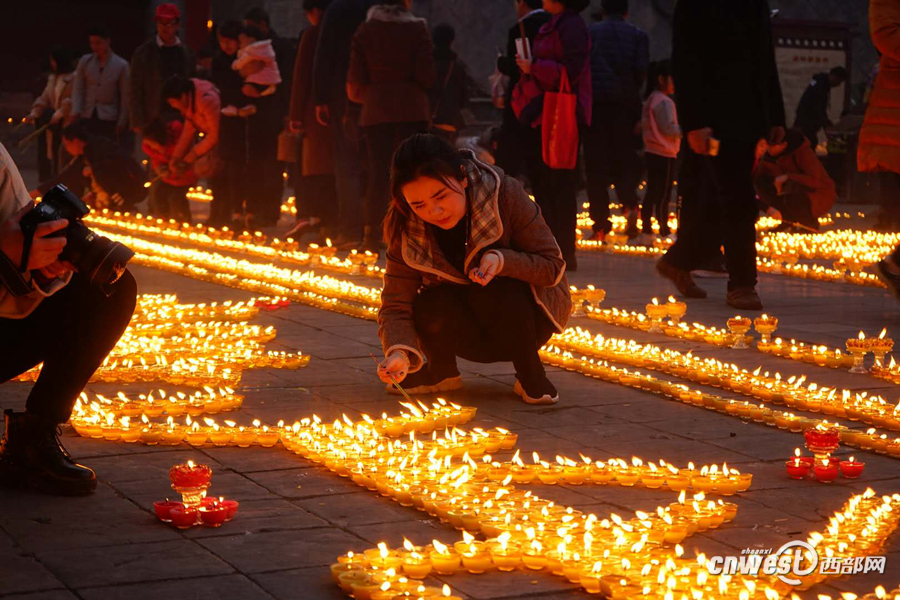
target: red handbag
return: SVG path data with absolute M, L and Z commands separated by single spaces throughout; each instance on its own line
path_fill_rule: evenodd
M 543 161 L 552 169 L 575 169 L 577 160 L 579 141 L 579 134 L 576 114 L 577 96 L 571 92 L 569 80 L 566 69 L 562 68 L 559 92 L 545 92 L 544 97 L 542 120 L 542 139 Z

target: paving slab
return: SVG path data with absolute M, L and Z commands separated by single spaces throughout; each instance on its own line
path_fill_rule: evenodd
M 36 553 L 37 558 L 70 588 L 80 588 L 114 584 L 151 582 L 202 576 L 230 574 L 234 571 L 230 565 L 195 542 L 187 539 L 180 539 L 171 541 L 147 543 L 137 543 L 97 548 L 62 550 L 49 550 Z
M 257 584 L 244 575 L 228 575 L 224 576 L 199 577 L 159 582 L 85 588 L 78 590 L 80 596 L 86 600 L 157 600 L 161 598 L 189 598 L 193 600 L 220 600 L 224 598 L 231 600 L 259 600 L 270 599 L 272 596 Z
M 95 468 L 102 483 L 91 498 L 60 499 L 19 491 L 0 490 L 0 559 L 0 564 L 16 570 L 17 587 L 0 586 L 0 595 L 16 590 L 28 598 L 103 598 L 183 597 L 343 599 L 326 568 L 340 553 L 363 550 L 382 540 L 398 546 L 405 535 L 418 544 L 458 539 L 460 534 L 438 520 L 367 491 L 284 449 L 156 447 L 82 439 L 68 434 L 62 440 L 74 456 Z M 880 493 L 900 492 L 895 459 L 858 451 L 840 451 L 868 462 L 864 478 L 827 485 L 787 479 L 782 462 L 803 442 L 801 436 L 753 424 L 558 369 L 547 369 L 562 398 L 556 407 L 529 407 L 511 394 L 515 370 L 507 363 L 485 365 L 459 360 L 465 388 L 444 397 L 479 408 L 471 427 L 504 427 L 520 434 L 517 446 L 528 463 L 535 450 L 546 460 L 583 453 L 595 460 L 640 456 L 646 461 L 663 459 L 678 465 L 724 463 L 755 475 L 750 491 L 728 498 L 740 507 L 734 522 L 684 540 L 686 553 L 730 554 L 747 547 L 777 546 L 820 529 L 849 496 L 871 486 Z M 316 414 L 324 420 L 398 412 L 398 397 L 386 394 L 368 354 L 380 353 L 376 324 L 296 304 L 258 317 L 257 324 L 273 324 L 279 331 L 271 349 L 300 351 L 313 357 L 308 368 L 292 371 L 265 369 L 246 371 L 238 389 L 246 396 L 242 411 L 217 415 L 216 420 L 287 422 Z M 861 329 L 874 335 L 886 324 L 893 333 L 900 325 L 896 303 L 882 290 L 761 275 L 759 288 L 768 312 L 781 318 L 778 335 L 838 346 Z M 167 468 L 190 457 L 214 467 L 213 493 L 241 501 L 239 517 L 221 528 L 181 532 L 154 520 L 151 502 L 174 494 L 168 485 Z M 806 374 L 816 384 L 881 394 L 893 402 L 900 396 L 900 388 L 876 379 L 780 359 L 751 351 L 734 351 L 611 326 L 588 319 L 574 319 L 569 323 L 608 336 L 647 342 L 786 376 Z M 571 285 L 599 284 L 607 290 L 606 305 L 641 311 L 650 297 L 666 298 L 673 290 L 654 274 L 652 260 L 581 252 L 578 271 L 570 276 Z M 604 518 L 614 513 L 626 517 L 676 500 L 673 492 L 595 485 L 571 486 L 527 486 L 535 494 Z M 445 579 L 457 595 L 478 600 L 533 598 L 560 600 L 587 597 L 573 587 L 545 573 L 465 575 Z M 247 299 L 256 295 L 137 266 L 134 270 L 142 293 L 176 292 L 184 303 Z M 725 281 L 701 279 L 711 298 L 689 302 L 688 319 L 719 326 L 736 313 L 724 303 Z M 894 537 L 887 543 L 888 573 L 857 576 L 810 590 L 811 594 L 842 590 L 871 591 L 878 582 L 892 587 L 900 580 L 891 565 L 900 565 L 900 547 Z M 13 383 L 0 386 L 0 407 L 22 410 L 31 384 Z M 90 391 L 147 393 L 140 385 L 90 384 Z
M 19 593 L 3 594 L 3 597 L 9 600 L 76 600 L 80 598 L 70 591 L 62 589 L 42 591 Z
M 0 554 L 0 573 L 2 573 L 2 584 L 0 588 L 3 594 L 23 593 L 62 589 L 65 585 L 32 556 L 28 556 L 24 552 L 12 550 L 2 550 Z
M 197 543 L 224 560 L 244 574 L 248 574 L 290 569 L 299 567 L 320 566 L 326 567 L 334 562 L 338 555 L 346 553 L 347 548 L 359 546 L 360 539 L 335 527 L 302 530 L 276 531 L 197 539 Z
M 317 567 L 298 569 L 292 569 L 266 573 L 260 573 L 249 575 L 253 580 L 275 598 L 279 600 L 298 600 L 298 590 L 304 590 L 317 600 L 346 600 L 347 596 L 335 583 L 328 569 Z

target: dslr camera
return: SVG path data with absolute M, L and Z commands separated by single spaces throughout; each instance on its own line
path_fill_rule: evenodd
M 63 185 L 57 185 L 44 195 L 41 201 L 19 221 L 19 225 L 25 237 L 20 271 L 25 272 L 35 232 L 39 224 L 60 219 L 68 219 L 68 226 L 46 237 L 65 237 L 67 241 L 66 245 L 58 258 L 72 264 L 77 272 L 106 293 L 110 291 L 108 287 L 119 279 L 124 272 L 127 263 L 134 255 L 132 250 L 120 243 L 112 241 L 91 231 L 81 220 L 91 211 L 86 204 L 76 195 Z

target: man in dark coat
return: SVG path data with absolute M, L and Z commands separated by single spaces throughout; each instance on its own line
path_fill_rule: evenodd
M 637 224 L 639 199 L 636 190 L 642 168 L 637 152 L 639 144 L 635 129 L 641 118 L 641 91 L 649 65 L 649 38 L 646 32 L 627 21 L 629 6 L 628 0 L 603 0 L 600 21 L 590 27 L 591 48 L 592 122 L 583 135 L 590 217 L 594 222 L 591 240 L 602 241 L 611 230 L 609 186 L 614 185 L 618 199 L 629 212 L 626 233 L 630 239 L 639 234 Z
M 130 125 L 135 132 L 139 132 L 153 121 L 161 110 L 160 92 L 165 81 L 175 75 L 190 77 L 194 74 L 196 65 L 193 52 L 181 42 L 177 34 L 180 21 L 180 11 L 174 4 L 166 3 L 158 5 L 155 13 L 156 35 L 139 46 L 133 53 L 130 65 Z
M 523 171 L 525 164 L 525 156 L 524 149 L 528 143 L 522 139 L 528 134 L 529 127 L 520 123 L 512 108 L 512 92 L 521 76 L 521 71 L 516 62 L 517 49 L 516 40 L 522 37 L 522 29 L 531 46 L 541 27 L 551 19 L 551 15 L 542 8 L 542 0 L 516 0 L 516 7 L 518 22 L 509 29 L 505 55 L 498 57 L 497 67 L 500 72 L 510 77 L 504 101 L 503 116 L 497 143 L 496 163 L 509 174 L 514 176 Z
M 819 73 L 815 74 L 801 97 L 797 107 L 794 128 L 800 130 L 809 141 L 814 151 L 818 143 L 818 132 L 831 124 L 828 114 L 829 101 L 832 89 L 844 83 L 847 78 L 847 70 L 841 66 L 836 66 L 827 73 Z
M 328 125 L 333 137 L 336 187 L 338 202 L 337 228 L 339 241 L 357 241 L 362 238 L 363 224 L 363 214 L 361 208 L 361 183 L 362 161 L 360 151 L 360 136 L 358 125 L 360 105 L 349 102 L 346 90 L 346 81 L 350 60 L 351 40 L 356 30 L 366 19 L 367 11 L 379 0 L 334 0 L 327 9 L 322 20 L 313 66 L 313 97 L 317 120 L 324 126 Z
M 707 293 L 696 285 L 689 271 L 705 258 L 713 254 L 721 239 L 724 243 L 729 280 L 727 298 L 728 304 L 741 310 L 761 310 L 762 304 L 755 288 L 757 282 L 755 228 L 757 213 L 752 174 L 757 141 L 765 136 L 772 145 L 784 139 L 784 107 L 775 59 L 767 0 L 679 0 L 675 8 L 673 34 L 673 67 L 679 120 L 688 142 L 685 157 L 686 189 L 682 189 L 684 201 L 677 241 L 657 264 L 657 272 L 674 282 L 682 296 L 704 298 Z M 717 211 L 718 219 L 710 224 L 709 215 Z M 721 238 L 712 234 L 721 230 Z

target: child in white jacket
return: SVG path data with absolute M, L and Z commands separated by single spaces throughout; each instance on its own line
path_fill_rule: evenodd
M 655 217 L 659 227 L 659 236 L 664 237 L 671 235 L 668 223 L 668 209 L 675 172 L 676 160 L 680 147 L 682 133 L 678 123 L 676 107 L 670 96 L 675 92 L 670 59 L 651 64 L 647 84 L 649 92 L 643 106 L 642 117 L 642 132 L 645 149 L 645 160 L 648 174 L 647 187 L 641 210 L 642 232 L 633 242 L 642 245 L 653 245 L 652 217 Z
M 244 80 L 242 91 L 245 96 L 252 97 L 268 96 L 275 93 L 277 86 L 282 80 L 276 60 L 276 56 L 270 39 L 265 39 L 265 35 L 255 27 L 247 26 L 238 36 L 240 47 L 238 51 L 238 58 L 232 63 L 232 68 L 240 72 Z

